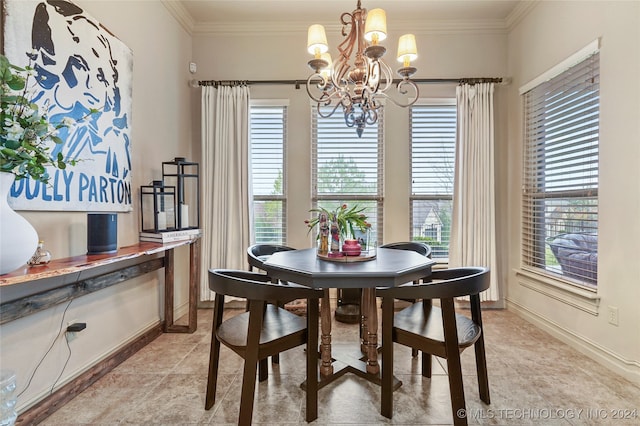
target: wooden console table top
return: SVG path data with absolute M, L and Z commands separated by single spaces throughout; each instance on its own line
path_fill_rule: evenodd
M 164 284 L 165 290 L 164 311 L 165 315 L 163 328 L 165 332 L 193 333 L 197 326 L 197 310 L 198 288 L 200 277 L 200 235 L 187 240 L 166 243 L 144 242 L 120 248 L 116 253 L 108 254 L 82 255 L 53 260 L 48 264 L 30 267 L 26 265 L 18 270 L 0 276 L 0 325 L 67 301 L 159 269 L 164 268 Z M 174 325 L 174 248 L 189 245 L 189 267 L 188 288 L 189 294 L 188 325 Z
M 0 286 L 5 286 L 75 273 L 105 265 L 146 255 L 150 255 L 166 251 L 174 248 L 192 243 L 192 240 L 185 240 L 181 241 L 173 242 L 163 244 L 151 242 L 140 242 L 137 244 L 120 248 L 116 253 L 106 254 L 81 255 L 53 260 L 47 264 L 36 266 L 25 266 L 7 274 L 0 275 Z

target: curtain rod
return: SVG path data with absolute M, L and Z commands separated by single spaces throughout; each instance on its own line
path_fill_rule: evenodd
M 295 89 L 300 89 L 300 85 L 306 85 L 306 80 L 226 80 L 200 80 L 193 87 L 204 86 L 211 86 L 215 87 L 222 86 L 253 85 L 276 85 L 280 84 L 285 85 L 295 85 Z M 508 83 L 508 79 L 498 78 L 457 78 L 413 79 L 411 80 L 417 84 L 444 84 L 448 83 L 463 84 L 494 83 Z M 393 83 L 396 84 L 402 80 L 394 78 Z

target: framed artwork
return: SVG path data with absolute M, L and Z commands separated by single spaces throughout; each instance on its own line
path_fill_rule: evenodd
M 16 180 L 10 192 L 9 203 L 16 210 L 128 211 L 132 211 L 131 174 L 131 127 L 133 54 L 130 49 L 84 10 L 72 2 L 63 0 L 4 0 L 3 33 L 4 55 L 16 66 L 31 66 L 35 71 L 29 87 L 29 94 L 41 108 L 46 108 L 51 122 L 60 122 L 63 117 L 72 117 L 78 124 L 60 130 L 58 136 L 65 142 L 57 145 L 52 142 L 52 154 L 60 152 L 69 160 L 78 160 L 77 164 L 64 170 L 49 169 L 51 178 L 48 185 L 28 179 Z M 93 108 L 99 112 L 89 114 Z

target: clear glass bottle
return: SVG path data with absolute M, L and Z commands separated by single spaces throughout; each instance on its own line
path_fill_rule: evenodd
M 34 254 L 31 258 L 27 263 L 28 265 L 33 266 L 42 265 L 46 264 L 50 262 L 52 257 L 50 252 L 44 248 L 44 241 L 40 240 L 37 248 Z
M 17 413 L 15 409 L 16 401 L 16 396 L 14 395 L 16 388 L 16 376 L 13 371 L 4 369 L 0 371 L 0 426 L 9 426 L 14 425 L 17 418 Z

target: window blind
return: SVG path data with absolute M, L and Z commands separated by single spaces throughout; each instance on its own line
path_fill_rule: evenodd
M 454 174 L 457 113 L 454 98 L 445 100 L 435 100 L 423 105 L 411 106 L 410 121 L 411 147 L 411 233 L 413 241 L 424 241 L 432 247 L 432 258 L 448 258 L 450 234 Z
M 349 206 L 356 205 L 367 208 L 365 212 L 378 237 L 382 237 L 383 177 L 383 130 L 384 112 L 379 110 L 377 124 L 367 126 L 361 137 L 358 137 L 354 128 L 346 126 L 343 114 L 339 111 L 329 117 L 323 117 L 318 114 L 317 107 L 313 106 L 311 111 L 312 133 L 312 196 L 315 207 L 319 205 L 328 209 L 334 209 L 344 202 Z M 323 114 L 327 114 L 331 109 L 321 106 Z
M 286 244 L 286 196 L 285 154 L 287 106 L 251 106 L 250 113 L 250 146 L 251 160 L 250 165 L 253 196 L 253 218 L 255 243 L 265 243 Z
M 597 285 L 597 255 L 599 144 L 599 54 L 595 53 L 562 73 L 523 94 L 524 125 L 523 228 L 522 257 L 525 265 L 540 269 L 546 273 L 559 274 L 577 284 L 593 288 Z

